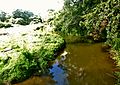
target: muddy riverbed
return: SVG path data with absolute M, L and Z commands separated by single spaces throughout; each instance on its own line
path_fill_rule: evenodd
M 64 57 L 58 57 L 55 61 L 53 65 L 49 68 L 50 74 L 49 76 L 45 76 L 45 75 L 41 77 L 32 77 L 25 81 L 14 85 L 114 85 L 115 81 L 115 76 L 113 75 L 114 65 L 113 61 L 109 58 L 109 54 L 107 52 L 103 52 L 101 48 L 102 44 L 103 43 L 91 44 L 86 44 L 76 43 L 74 44 L 67 44 L 65 50 L 67 53 L 68 54 Z

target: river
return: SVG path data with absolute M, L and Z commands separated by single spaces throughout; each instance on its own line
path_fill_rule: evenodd
M 13 85 L 114 85 L 115 81 L 115 76 L 113 75 L 113 71 L 115 67 L 114 68 L 114 63 L 112 59 L 109 58 L 109 56 L 108 52 L 103 52 L 101 48 L 101 47 L 103 43 L 89 44 L 83 43 L 85 44 L 79 43 L 75 43 L 73 44 L 67 44 L 65 51 L 67 51 L 68 55 L 67 53 L 66 58 L 60 57 L 57 58 L 54 63 L 49 69 L 50 73 L 51 76 L 45 75 L 44 75 L 40 77 L 37 76 L 37 77 L 34 76 L 20 83 Z

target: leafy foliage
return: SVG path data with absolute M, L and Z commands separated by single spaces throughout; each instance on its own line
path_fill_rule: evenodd
M 6 19 L 6 13 L 4 11 L 0 11 L 0 21 L 4 22 Z
M 118 0 L 65 0 L 64 7 L 60 12 L 55 14 L 54 18 L 48 23 L 52 23 L 52 25 L 56 27 L 53 28 L 55 28 L 54 30 L 59 33 L 63 35 L 69 35 L 67 36 L 74 35 L 81 37 L 82 40 L 84 36 L 84 39 L 90 39 L 94 41 L 105 41 L 106 43 L 107 44 L 111 46 L 113 48 L 110 50 L 114 50 L 116 54 L 113 59 L 115 59 L 117 64 L 118 68 L 120 68 L 120 1 Z M 120 85 L 120 72 L 117 72 L 118 80 L 118 84 L 115 85 Z
M 60 12 L 55 15 L 55 17 L 53 21 L 51 21 L 55 27 L 55 31 L 56 31 L 63 34 L 70 35 L 76 35 L 83 36 L 87 38 L 92 38 L 93 40 L 106 41 L 107 39 L 111 39 L 113 34 L 116 34 L 114 35 L 119 36 L 119 29 L 118 31 L 119 23 L 119 13 L 120 9 L 119 0 L 66 0 L 65 3 L 64 9 L 60 11 Z
M 54 59 L 55 58 L 55 54 L 64 46 L 64 42 L 63 38 L 62 38 L 58 35 L 54 34 L 50 34 L 35 32 L 34 32 L 26 35 L 25 35 L 10 37 L 6 38 L 0 42 L 0 78 L 2 82 L 6 81 L 11 82 L 18 81 L 16 82 L 21 81 L 31 76 L 31 75 L 45 73 L 48 66 L 48 64 L 47 62 Z
M 33 13 L 28 11 L 23 11 L 22 9 L 18 9 L 12 12 L 13 16 L 13 18 L 19 18 L 28 19 L 34 15 Z
M 20 9 L 16 9 L 16 10 L 12 12 L 12 15 L 8 15 L 10 14 L 3 12 L 5 11 L 0 11 L 0 28 L 5 27 L 4 25 L 4 24 L 1 23 L 7 23 L 5 25 L 8 24 L 6 27 L 6 28 L 10 26 L 10 24 L 15 24 L 24 25 L 35 24 L 42 23 L 43 22 L 41 16 L 39 15 L 34 15 L 33 12 L 28 11 Z
M 23 18 L 17 18 L 16 23 L 14 24 L 25 25 L 29 25 L 31 21 L 32 20 L 28 19 L 24 20 Z
M 31 21 L 30 16 L 31 18 L 34 14 L 32 12 L 28 11 L 25 10 L 25 11 L 21 9 L 18 9 L 12 12 L 13 16 L 13 18 L 17 19 L 15 18 L 22 18 L 16 23 L 22 25 L 26 25 L 30 24 Z
M 40 22 L 42 23 L 42 19 L 40 15 L 33 15 L 35 16 L 31 17 L 31 21 L 33 22 L 30 23 L 36 24 Z
M 8 23 L 0 22 L 0 28 L 6 28 L 13 27 L 12 24 Z

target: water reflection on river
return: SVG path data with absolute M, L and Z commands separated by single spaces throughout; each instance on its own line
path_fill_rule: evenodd
M 15 85 L 114 85 L 115 79 L 113 75 L 112 76 L 113 72 L 112 71 L 114 67 L 113 62 L 109 57 L 108 53 L 102 51 L 101 48 L 102 43 L 92 44 L 84 44 L 78 43 L 76 44 L 68 44 L 65 49 L 68 53 L 67 57 L 65 61 L 60 60 L 62 59 L 57 59 L 53 65 L 49 70 L 50 70 L 50 75 L 51 73 L 52 77 L 47 76 L 45 77 L 34 77 L 27 80 L 21 83 Z
M 65 61 L 65 64 L 68 69 L 68 74 L 69 74 L 68 78 L 70 85 L 114 85 L 114 76 L 112 74 L 113 72 L 112 71 L 114 67 L 112 60 L 110 59 L 108 53 L 102 51 L 101 49 L 102 43 L 93 44 L 91 45 L 87 44 L 83 44 L 77 43 L 79 44 L 74 44 L 70 45 L 72 44 L 67 45 L 66 51 L 70 52 L 67 57 L 69 58 Z

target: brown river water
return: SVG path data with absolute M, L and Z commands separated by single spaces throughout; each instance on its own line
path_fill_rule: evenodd
M 103 43 L 89 44 L 75 43 L 73 44 L 67 44 L 66 48 L 64 49 L 69 53 L 66 56 L 66 58 L 60 57 L 57 58 L 54 63 L 49 69 L 50 73 L 50 75 L 48 76 L 35 77 L 35 76 L 28 79 L 20 83 L 13 85 L 114 85 L 115 81 L 115 76 L 113 74 L 114 65 L 113 61 L 109 58 L 109 54 L 107 52 L 103 52 L 101 48 L 102 44 Z

